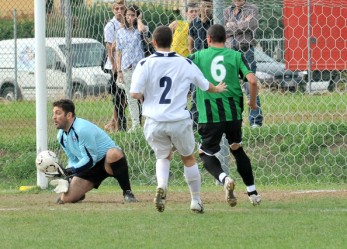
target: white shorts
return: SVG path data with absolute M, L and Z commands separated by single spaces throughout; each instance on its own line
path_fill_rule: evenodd
M 195 145 L 195 139 L 192 124 L 193 121 L 190 118 L 188 119 L 172 122 L 157 122 L 147 117 L 144 126 L 144 134 L 147 141 L 155 153 L 157 159 L 163 159 L 168 157 L 174 145 L 178 153 L 182 156 L 188 156 L 194 153 Z

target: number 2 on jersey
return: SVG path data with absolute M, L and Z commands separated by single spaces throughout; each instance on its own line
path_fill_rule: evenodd
M 216 82 L 219 82 L 224 80 L 226 75 L 226 69 L 224 65 L 222 64 L 224 61 L 224 57 L 223 55 L 219 55 L 214 58 L 211 63 L 211 75 Z
M 166 98 L 167 95 L 171 88 L 172 84 L 172 79 L 169 77 L 165 76 L 161 78 L 159 82 L 160 87 L 163 87 L 164 89 L 163 93 L 162 94 L 160 99 L 159 104 L 169 104 L 171 103 L 171 99 Z

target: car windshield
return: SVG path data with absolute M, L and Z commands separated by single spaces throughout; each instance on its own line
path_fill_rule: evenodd
M 99 43 L 78 43 L 76 44 L 72 44 L 72 53 L 71 51 L 72 61 L 73 67 L 87 67 L 100 66 L 100 65 L 104 51 L 104 47 Z M 60 50 L 62 51 L 65 56 L 66 56 L 66 46 L 64 43 L 63 45 L 59 45 Z

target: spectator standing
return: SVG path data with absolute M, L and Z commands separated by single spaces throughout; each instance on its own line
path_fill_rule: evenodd
M 174 145 L 184 164 L 184 175 L 189 187 L 191 195 L 191 202 L 190 209 L 195 212 L 202 213 L 203 207 L 200 196 L 201 176 L 194 156 L 195 140 L 189 111 L 186 109 L 187 103 L 187 96 L 191 83 L 195 84 L 204 91 L 217 92 L 225 91 L 225 84 L 221 83 L 215 86 L 206 80 L 199 69 L 189 60 L 170 51 L 172 40 L 172 32 L 170 28 L 166 26 L 161 26 L 156 28 L 153 34 L 153 44 L 156 50 L 156 53 L 142 60 L 137 65 L 132 80 L 130 93 L 132 97 L 143 101 L 143 114 L 146 118 L 144 126 L 144 134 L 147 141 L 155 153 L 156 159 L 156 167 L 157 187 L 154 202 L 156 209 L 160 212 L 164 212 L 167 192 L 170 167 L 170 162 L 172 155 L 172 148 Z
M 184 14 L 182 14 L 184 20 L 177 20 L 172 22 L 169 26 L 173 33 L 173 41 L 171 46 L 171 50 L 184 57 L 186 57 L 190 54 L 189 43 L 189 26 L 192 20 L 193 20 L 197 17 L 199 9 L 198 4 L 194 3 L 189 3 L 185 8 Z M 182 9 L 181 12 L 183 12 Z
M 139 104 L 137 100 L 130 97 L 130 88 L 133 71 L 140 60 L 144 58 L 144 53 L 142 43 L 143 35 L 148 31 L 148 27 L 142 23 L 142 15 L 139 9 L 136 5 L 132 5 L 127 7 L 125 18 L 125 25 L 117 31 L 116 40 L 117 45 L 116 50 L 116 60 L 118 71 L 118 75 L 117 84 L 123 88 L 124 88 L 127 98 L 131 120 L 132 122 L 132 126 L 129 132 L 133 131 L 140 127 L 141 127 L 140 112 L 140 108 Z
M 256 44 L 255 35 L 256 29 L 258 28 L 259 18 L 259 13 L 258 8 L 256 5 L 246 2 L 246 0 L 233 0 L 233 4 L 229 7 L 224 10 L 224 18 L 227 37 L 226 43 L 226 47 L 242 52 L 245 56 L 246 59 L 249 64 L 252 71 L 255 75 L 257 67 L 254 55 L 254 49 Z M 249 117 L 250 126 L 254 128 L 262 126 L 263 118 L 259 96 L 257 96 L 257 108 L 254 110 L 250 110 Z M 247 82 L 245 82 L 244 87 L 247 96 L 249 99 L 249 86 Z
M 211 94 L 197 89 L 197 104 L 199 116 L 198 132 L 200 136 L 199 155 L 207 171 L 217 180 L 223 184 L 225 190 L 227 203 L 232 207 L 237 204 L 237 200 L 234 194 L 235 183 L 223 170 L 220 162 L 215 155 L 221 150 L 220 143 L 221 139 L 224 133 L 229 145 L 231 153 L 234 157 L 236 161 L 237 170 L 241 176 L 246 186 L 249 199 L 253 205 L 260 205 L 261 198 L 256 189 L 250 160 L 242 148 L 242 123 L 243 101 L 243 93 L 239 81 L 239 77 L 245 79 L 249 82 L 250 98 L 248 102 L 251 109 L 256 109 L 257 79 L 250 69 L 242 53 L 226 48 L 225 47 L 226 36 L 225 29 L 222 25 L 217 24 L 210 27 L 207 33 L 207 41 L 209 45 L 208 49 L 201 50 L 189 56 L 202 72 L 209 82 L 215 83 L 223 80 L 227 85 L 227 91 L 215 94 Z
M 116 83 L 118 74 L 117 76 L 116 54 L 115 50 L 116 44 L 116 33 L 121 27 L 124 23 L 124 17 L 126 9 L 124 0 L 116 0 L 112 7 L 113 9 L 114 17 L 105 25 L 104 30 L 104 40 L 106 44 L 107 60 L 105 64 L 105 69 L 109 71 L 111 75 L 110 84 L 110 92 L 113 96 L 113 103 L 114 107 L 113 114 L 109 122 L 105 125 L 104 130 L 109 131 L 121 130 L 125 131 L 127 126 L 126 121 L 125 113 L 126 103 L 126 98 L 125 91 L 119 88 Z
M 212 24 L 213 23 L 212 16 L 212 1 L 206 0 L 204 0 L 200 2 L 200 12 L 199 16 L 192 20 L 189 26 L 190 46 L 190 52 L 192 53 L 194 52 L 209 47 L 208 46 L 206 38 L 206 33 L 208 29 Z

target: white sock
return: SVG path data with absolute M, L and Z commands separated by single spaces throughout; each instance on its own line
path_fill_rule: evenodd
M 168 185 L 169 174 L 170 168 L 170 161 L 167 159 L 157 159 L 156 164 L 156 174 L 158 187 L 161 187 L 167 189 Z
M 227 176 L 227 174 L 223 172 L 223 174 L 222 172 L 219 176 L 219 180 L 222 184 L 223 183 L 223 179 Z
M 200 194 L 201 182 L 201 178 L 199 170 L 197 163 L 194 164 L 194 165 L 190 167 L 184 166 L 184 175 L 189 187 L 191 195 L 191 198 L 200 202 L 201 200 Z
M 246 186 L 247 192 L 252 192 L 256 190 L 256 189 L 255 185 L 250 185 L 252 186 Z

